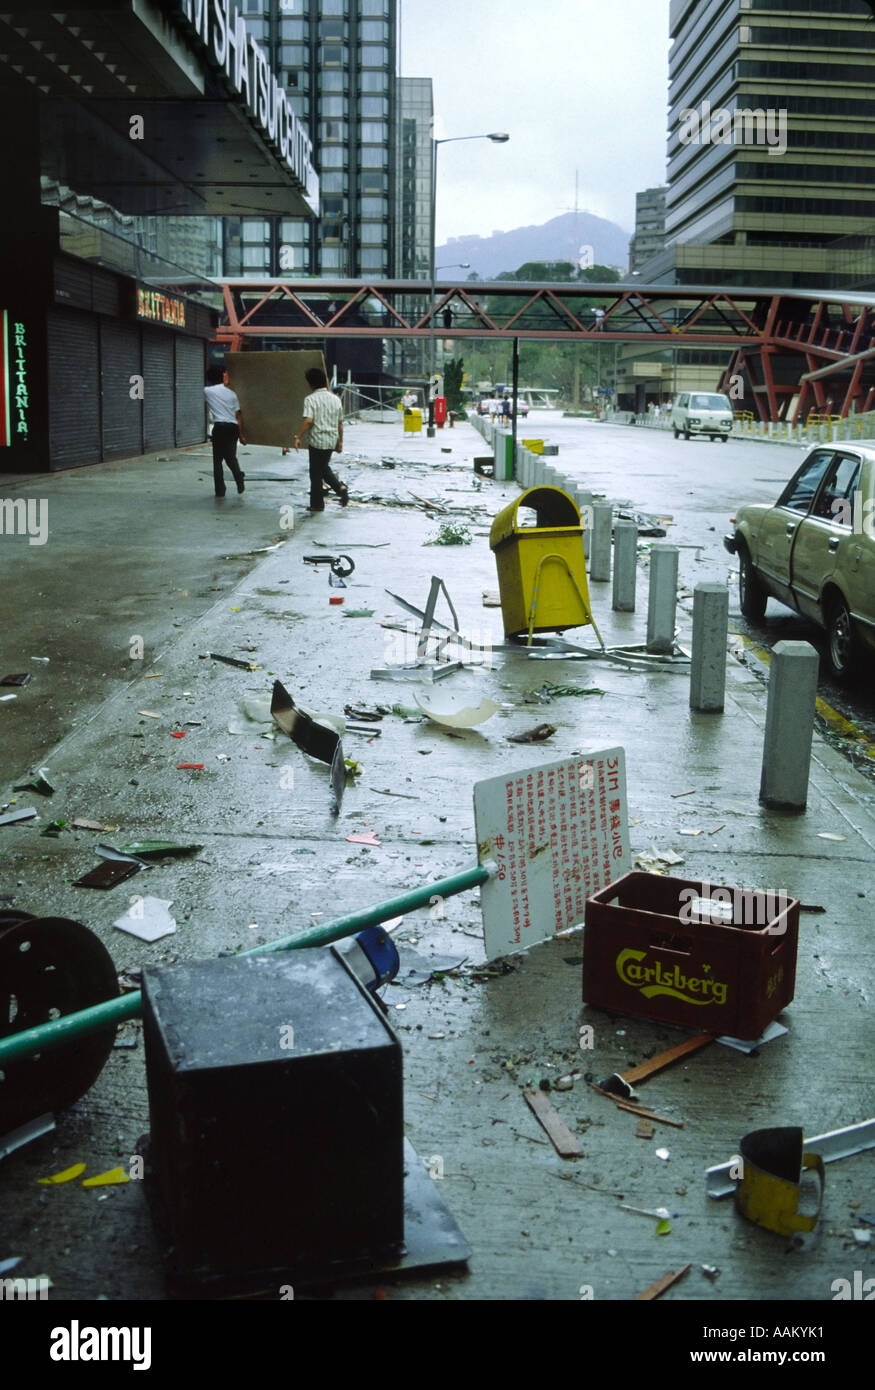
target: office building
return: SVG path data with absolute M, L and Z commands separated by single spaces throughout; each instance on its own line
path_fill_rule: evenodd
M 638 271 L 648 261 L 664 249 L 665 239 L 666 187 L 662 186 L 641 191 L 636 194 L 635 232 L 629 246 L 629 271 Z
M 395 189 L 394 126 L 396 115 L 396 0 L 258 0 L 244 0 L 246 28 L 263 46 L 282 83 L 292 110 L 311 136 L 321 192 L 320 216 L 316 222 L 306 217 L 231 217 L 223 221 L 223 274 L 228 277 L 318 276 L 386 278 L 392 274 L 395 242 L 393 203 Z
M 86 4 L 70 0 L 59 12 L 26 6 L 0 15 L 0 114 L 8 136 L 3 169 L 8 214 L 0 224 L 0 471 L 31 473 L 203 441 L 205 435 L 204 370 L 215 327 L 215 288 L 204 276 L 203 232 L 214 232 L 225 212 L 310 219 L 318 208 L 319 191 L 308 138 L 261 46 L 251 44 L 234 0 L 222 12 L 201 0 L 156 0 L 148 4 Z
M 870 234 L 875 217 L 875 25 L 866 0 L 671 0 L 671 30 L 666 249 L 641 267 L 642 279 L 665 283 L 831 288 L 842 284 L 842 257 L 836 257 L 836 242 L 850 236 Z

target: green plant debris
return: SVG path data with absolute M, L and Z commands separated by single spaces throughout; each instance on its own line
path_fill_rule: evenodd
M 49 837 L 58 838 L 62 832 L 68 828 L 68 822 L 64 819 L 58 819 L 49 823 L 41 833 L 42 837 Z
M 45 796 L 52 796 L 55 789 L 41 773 L 35 776 L 33 780 L 20 784 L 15 785 L 12 790 L 16 791 L 31 790 Z
M 347 618 L 369 618 L 374 616 L 374 610 L 369 609 L 365 609 L 351 610 L 344 610 L 342 617 L 343 616 Z
M 457 545 L 468 545 L 472 543 L 473 537 L 468 526 L 452 520 L 441 523 L 436 537 L 429 541 L 424 542 L 424 545 L 440 545 L 444 546 Z
M 602 696 L 606 694 L 605 690 L 595 687 L 585 688 L 572 684 L 544 682 L 534 693 L 546 700 L 568 697 L 595 696 Z
M 356 777 L 362 776 L 363 768 L 361 763 L 356 760 L 349 758 L 345 758 L 344 762 L 346 773 L 347 784 L 353 784 Z

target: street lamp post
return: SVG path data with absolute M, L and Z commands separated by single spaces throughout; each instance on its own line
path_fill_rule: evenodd
M 510 138 L 507 133 L 498 132 L 462 137 L 450 137 L 432 140 L 431 220 L 431 309 L 429 343 L 429 361 L 430 373 L 427 436 L 434 437 L 434 408 L 436 361 L 435 303 L 436 299 L 436 190 L 438 147 L 443 144 L 456 142 L 464 140 L 487 139 L 494 143 L 506 143 Z

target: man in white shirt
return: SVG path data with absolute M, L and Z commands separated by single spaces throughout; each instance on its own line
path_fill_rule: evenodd
M 341 506 L 347 506 L 349 499 L 347 487 L 339 481 L 329 465 L 333 450 L 341 453 L 343 445 L 343 423 L 341 401 L 328 390 L 327 378 L 320 368 L 311 368 L 305 374 L 306 381 L 313 389 L 303 402 L 303 419 L 293 445 L 297 451 L 306 435 L 309 453 L 310 499 L 309 511 L 324 512 L 323 480 L 339 495 Z
M 224 385 L 224 368 L 218 364 L 208 368 L 207 377 L 208 385 L 203 389 L 213 423 L 212 434 L 214 484 L 216 497 L 224 497 L 226 492 L 223 468 L 223 463 L 227 464 L 236 482 L 238 494 L 244 493 L 244 475 L 240 469 L 236 454 L 237 440 L 245 444 L 239 400 L 235 392 Z

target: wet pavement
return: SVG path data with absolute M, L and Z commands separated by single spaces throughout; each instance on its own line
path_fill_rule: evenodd
M 641 1101 L 681 1125 L 636 1138 L 636 1120 L 586 1085 L 682 1041 L 682 1030 L 581 1005 L 582 934 L 559 937 L 486 971 L 477 891 L 409 915 L 394 936 L 402 953 L 464 956 L 468 965 L 426 985 L 393 984 L 383 992 L 404 1051 L 406 1129 L 474 1252 L 467 1270 L 379 1281 L 393 1300 L 527 1300 L 630 1299 L 670 1269 L 693 1265 L 665 1300 L 830 1300 L 833 1279 L 873 1273 L 872 1251 L 851 1235 L 871 1206 L 872 1152 L 829 1166 L 820 1236 L 802 1252 L 704 1196 L 704 1169 L 735 1154 L 742 1134 L 765 1126 L 800 1124 L 810 1136 L 870 1117 L 874 790 L 834 748 L 816 736 L 807 815 L 786 818 L 758 806 L 766 686 L 754 668 L 730 658 L 725 714 L 690 714 L 686 674 L 628 670 L 601 660 L 537 662 L 505 650 L 446 679 L 440 691 L 492 697 L 502 708 L 479 728 L 461 733 L 389 712 L 370 735 L 347 733 L 344 752 L 362 767 L 333 817 L 325 771 L 238 702 L 268 697 L 276 677 L 307 710 L 342 714 L 345 704 L 412 708 L 415 684 L 371 679 L 371 671 L 414 659 L 414 621 L 385 591 L 423 607 L 432 574 L 445 578 L 463 632 L 479 645 L 502 640 L 500 612 L 482 602 L 498 586 L 487 538 L 491 517 L 519 491 L 473 474 L 484 441 L 466 424 L 428 440 L 387 425 L 349 425 L 340 474 L 350 484 L 351 506 L 307 517 L 303 456 L 248 449 L 246 494 L 213 500 L 208 456 L 197 449 L 6 485 L 5 494 L 48 499 L 49 541 L 42 547 L 6 535 L 0 553 L 7 612 L 2 644 L 4 669 L 34 676 L 2 710 L 7 763 L 0 800 L 36 806 L 40 822 L 0 829 L 0 887 L 6 907 L 83 921 L 107 944 L 119 971 L 246 948 L 441 878 L 476 862 L 471 790 L 478 780 L 620 743 L 626 751 L 632 853 L 672 850 L 684 858 L 677 872 L 698 881 L 788 891 L 812 909 L 801 916 L 795 1000 L 781 1017 L 789 1033 L 749 1056 L 715 1044 L 641 1085 Z M 59 1118 L 56 1131 L 3 1160 L 0 1256 L 23 1255 L 18 1274 L 50 1273 L 54 1299 L 163 1299 L 165 1285 L 141 1182 L 99 1189 L 37 1187 L 35 1179 L 83 1161 L 93 1173 L 128 1164 L 149 1124 L 141 1026 L 132 1023 L 91 1091 Z M 561 446 L 560 463 L 612 498 L 679 519 L 667 539 L 692 546 L 712 524 L 707 552 L 681 550 L 681 584 L 727 576 L 717 528 L 725 523 L 725 477 L 702 469 L 756 469 L 762 496 L 772 497 L 793 453 L 747 444 L 685 446 L 700 475 L 662 477 L 650 434 L 595 425 L 574 435 L 554 417 L 545 423 Z M 96 862 L 94 844 L 137 839 L 197 840 L 197 858 L 165 861 L 105 894 L 72 883 Z M 560 1159 L 523 1100 L 523 1088 L 580 1073 L 549 1100 L 584 1148 L 580 1159 Z M 111 926 L 137 892 L 171 900 L 178 932 L 148 946 Z M 591 585 L 594 612 L 607 644 L 644 641 L 647 552 L 642 548 L 636 613 L 612 614 L 609 584 Z M 304 555 L 347 553 L 357 566 L 342 590 Z M 39 833 L 51 818 L 86 818 L 119 828 L 116 834 L 66 829 L 55 839 Z M 42 765 L 57 791 L 51 799 L 10 789 Z M 547 743 L 525 748 L 507 738 L 548 720 L 557 730 Z M 469 528 L 470 546 L 431 545 L 448 519 Z M 656 1236 L 656 1221 L 620 1207 L 669 1208 L 671 1233 Z M 373 1298 L 374 1281 L 330 1291 L 336 1299 Z M 545 681 L 591 691 L 543 701 Z M 252 673 L 208 659 L 211 651 L 258 665 Z M 446 511 L 429 516 L 412 495 L 437 500 Z M 680 605 L 681 641 L 689 637 L 689 611 Z M 378 845 L 346 839 L 372 831 Z

